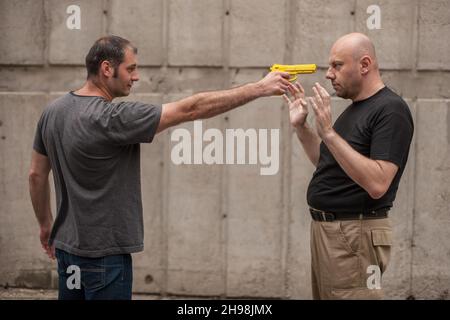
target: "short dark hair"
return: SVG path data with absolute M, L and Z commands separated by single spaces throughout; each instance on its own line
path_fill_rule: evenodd
M 87 78 L 98 75 L 98 73 L 101 63 L 106 60 L 112 64 L 114 68 L 114 77 L 118 76 L 117 75 L 117 69 L 119 65 L 123 62 L 125 54 L 125 49 L 128 47 L 133 50 L 136 55 L 137 53 L 137 48 L 132 45 L 129 40 L 127 40 L 118 36 L 111 35 L 100 38 L 96 41 L 91 48 L 86 56 L 85 60 L 87 71 Z

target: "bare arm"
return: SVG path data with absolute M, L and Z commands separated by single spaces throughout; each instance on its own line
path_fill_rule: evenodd
M 306 101 L 304 100 L 305 96 L 303 87 L 298 83 L 294 85 L 290 85 L 288 89 L 294 99 L 292 102 L 285 94 L 283 96 L 289 106 L 290 120 L 292 125 L 295 129 L 298 138 L 301 143 L 304 150 L 313 165 L 317 167 L 320 154 L 320 146 L 321 140 L 315 131 L 307 124 L 308 107 Z
M 341 167 L 352 180 L 363 188 L 374 199 L 379 199 L 387 192 L 398 170 L 398 166 L 388 161 L 370 159 L 364 156 L 355 150 L 341 137 L 336 133 L 332 127 L 331 115 L 330 98 L 325 89 L 318 84 L 313 89 L 315 93 L 314 99 L 310 99 L 312 105 L 316 116 L 316 127 L 319 135 Z
M 40 227 L 40 238 L 41 244 L 47 254 L 52 258 L 54 258 L 53 248 L 48 247 L 48 241 L 53 223 L 53 217 L 51 212 L 50 199 L 50 188 L 49 181 L 50 163 L 47 157 L 33 150 L 32 155 L 31 167 L 29 174 L 29 190 L 34 211 Z
M 304 124 L 306 125 L 295 127 L 297 136 L 302 145 L 303 148 L 309 159 L 316 168 L 318 165 L 320 154 L 320 146 L 321 140 L 312 128 L 306 123 Z
M 398 170 L 398 166 L 391 162 L 382 160 L 375 160 L 365 157 L 355 150 L 341 137 L 332 129 L 324 138 L 324 142 L 336 160 L 349 177 L 369 193 L 370 196 L 374 199 L 379 199 L 386 193 Z
M 175 102 L 164 104 L 162 110 L 161 119 L 157 130 L 157 134 L 165 129 L 187 121 L 209 118 L 228 111 L 245 104 L 259 97 L 282 94 L 286 91 L 289 84 L 289 73 L 270 73 L 263 79 L 256 83 L 252 83 L 227 90 L 199 93 L 184 99 Z

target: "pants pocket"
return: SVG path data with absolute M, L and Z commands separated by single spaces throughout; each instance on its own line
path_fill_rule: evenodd
M 355 254 L 359 251 L 361 236 L 361 225 L 359 221 L 349 220 L 351 221 L 339 221 L 339 228 L 340 238 L 343 245 L 347 248 L 349 252 Z
M 372 244 L 377 262 L 378 266 L 380 267 L 381 273 L 384 273 L 390 260 L 391 249 L 392 245 L 392 231 L 388 229 L 372 229 L 371 232 L 371 236 Z
M 81 282 L 85 289 L 90 290 L 99 289 L 104 287 L 105 285 L 105 270 L 103 269 L 82 269 L 81 272 Z
M 99 258 L 97 259 L 89 259 L 88 261 L 84 261 L 80 264 L 81 274 L 81 280 L 82 284 L 86 290 L 91 290 L 100 289 L 105 286 L 106 269 L 104 263 L 104 258 Z

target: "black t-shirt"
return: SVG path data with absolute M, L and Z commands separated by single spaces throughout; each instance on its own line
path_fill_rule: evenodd
M 310 207 L 330 212 L 361 213 L 388 207 L 392 207 L 401 177 L 406 164 L 414 128 L 412 117 L 408 106 L 402 98 L 388 88 L 385 87 L 372 96 L 364 100 L 352 103 L 338 118 L 333 126 L 336 132 L 355 150 L 366 157 L 376 160 L 384 160 L 389 161 L 397 165 L 399 169 L 388 190 L 382 198 L 376 199 L 371 198 L 368 193 L 351 179 L 343 170 L 337 162 L 325 144 L 321 142 L 319 163 L 307 190 L 307 201 Z

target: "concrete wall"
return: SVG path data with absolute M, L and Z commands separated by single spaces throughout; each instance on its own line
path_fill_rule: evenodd
M 47 259 L 39 246 L 38 229 L 28 195 L 27 180 L 33 134 L 38 117 L 46 104 L 63 93 L 80 87 L 85 79 L 84 56 L 94 40 L 104 34 L 114 33 L 128 38 L 139 47 L 140 81 L 129 98 L 154 103 L 171 101 L 199 91 L 224 88 L 260 79 L 272 63 L 317 63 L 320 67 L 316 74 L 306 76 L 301 79 L 309 94 L 312 83 L 319 80 L 331 91 L 330 84 L 324 79 L 330 45 L 342 34 L 357 30 L 368 34 L 375 42 L 385 82 L 408 101 L 415 119 L 415 133 L 407 168 L 404 174 L 392 214 L 395 232 L 392 260 L 384 279 L 389 298 L 405 299 L 410 296 L 423 299 L 447 298 L 450 287 L 450 164 L 450 41 L 450 2 L 446 0 L 347 0 L 343 1 L 323 0 L 95 0 L 0 0 L 0 285 L 47 288 L 56 286 L 55 264 Z M 287 110 L 281 98 L 268 98 L 253 102 L 240 109 L 203 122 L 204 131 L 208 128 L 276 128 L 280 130 L 280 169 L 277 175 L 261 176 L 257 165 L 174 165 L 170 158 L 172 129 L 158 136 L 151 145 L 142 146 L 142 179 L 145 216 L 145 252 L 134 255 L 135 292 L 205 296 L 310 298 L 309 241 L 309 222 L 305 194 L 313 169 L 289 126 Z M 68 30 L 66 7 L 75 3 L 81 7 L 81 30 Z M 381 29 L 368 30 L 366 21 L 369 16 L 366 10 L 373 3 L 381 8 Z M 344 109 L 348 101 L 333 99 L 334 117 Z M 192 123 L 181 125 L 192 132 Z

